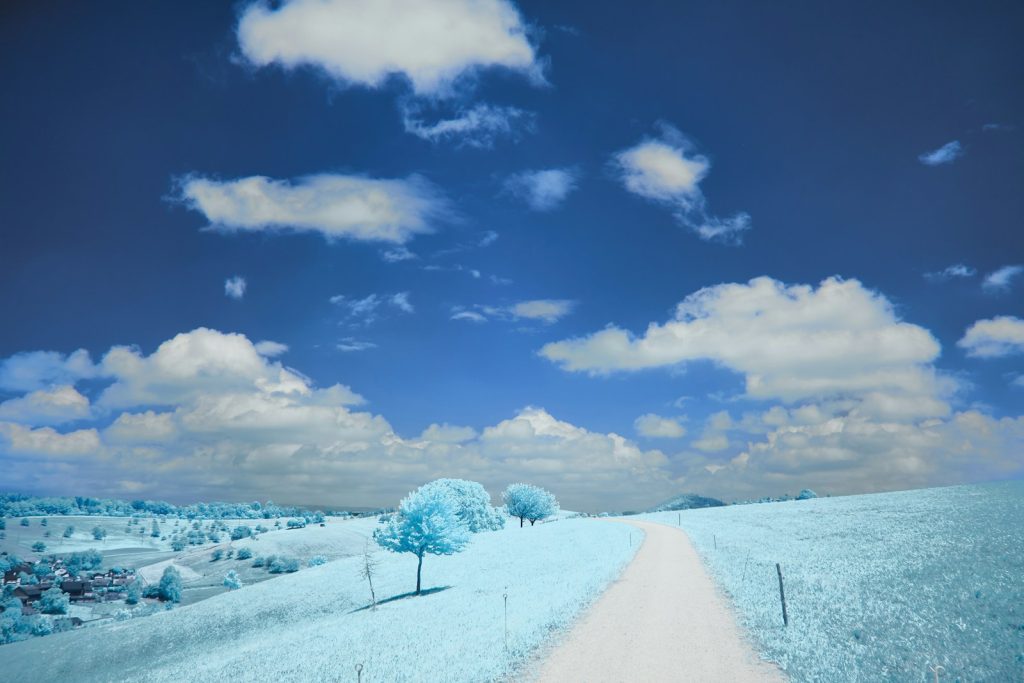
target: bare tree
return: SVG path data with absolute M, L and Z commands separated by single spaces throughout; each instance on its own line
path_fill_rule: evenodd
M 368 539 L 364 547 L 363 560 L 363 564 L 360 572 L 360 576 L 368 581 L 371 597 L 372 605 L 372 609 L 376 611 L 376 599 L 372 579 L 377 569 L 379 562 L 371 548 L 370 542 Z

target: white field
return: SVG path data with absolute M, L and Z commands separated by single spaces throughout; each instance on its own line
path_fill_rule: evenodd
M 556 632 L 571 623 L 581 610 L 617 576 L 636 550 L 638 532 L 620 524 L 586 519 L 571 519 L 521 529 L 512 523 L 504 530 L 477 534 L 465 552 L 449 557 L 428 556 L 424 562 L 424 589 L 439 589 L 419 597 L 404 597 L 382 603 L 376 611 L 368 610 L 369 590 L 359 574 L 360 556 L 344 558 L 149 617 L 111 623 L 2 646 L 6 680 L 31 681 L 73 680 L 83 683 L 102 681 L 312 681 L 355 680 L 355 664 L 363 664 L 363 683 L 415 681 L 483 681 L 503 678 Z M 379 600 L 400 596 L 414 589 L 416 558 L 377 551 L 379 566 L 375 584 Z M 292 549 L 305 541 L 285 531 L 279 541 Z M 508 593 L 508 650 L 505 646 L 503 596 Z M 270 533 L 253 546 L 269 540 Z

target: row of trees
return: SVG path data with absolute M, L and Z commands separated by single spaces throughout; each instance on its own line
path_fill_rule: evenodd
M 398 553 L 412 553 L 417 557 L 416 594 L 420 594 L 423 559 L 426 554 L 449 555 L 459 552 L 467 546 L 473 533 L 504 528 L 506 515 L 491 506 L 490 497 L 482 485 L 476 482 L 456 479 L 440 479 L 429 483 L 410 493 L 401 501 L 397 512 L 388 517 L 374 532 L 373 538 L 383 549 Z M 532 524 L 558 512 L 558 504 L 553 494 L 541 488 L 526 484 L 512 484 L 502 494 L 507 514 L 519 518 L 521 528 L 526 519 Z
M 134 515 L 152 515 L 190 519 L 202 518 L 215 519 L 273 519 L 283 517 L 300 517 L 312 522 L 322 521 L 324 512 L 293 506 L 279 506 L 272 501 L 244 503 L 212 502 L 179 506 L 163 501 L 105 499 L 79 496 L 71 497 L 40 497 L 21 494 L 8 493 L 0 495 L 0 518 L 53 515 L 104 516 L 130 517 Z M 330 511 L 326 514 L 348 514 Z

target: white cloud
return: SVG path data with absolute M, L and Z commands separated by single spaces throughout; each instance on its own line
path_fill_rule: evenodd
M 21 397 L 10 399 L 0 404 L 0 420 L 7 420 L 36 425 L 54 425 L 88 418 L 91 414 L 89 399 L 69 385 L 63 385 L 44 390 L 40 389 Z
M 809 487 L 821 493 L 842 494 L 902 489 L 1012 478 L 1024 475 L 1024 465 L 1016 455 L 1024 444 L 1024 417 L 997 419 L 975 411 L 964 411 L 945 419 L 933 419 L 916 422 L 897 422 L 871 419 L 863 416 L 828 416 L 801 424 L 788 421 L 768 431 L 763 438 L 750 443 L 745 450 L 726 460 L 716 460 L 713 472 L 704 467 L 709 461 L 694 458 L 687 474 L 687 484 L 710 495 L 745 498 L 763 496 L 768 481 L 777 495 Z
M 415 235 L 433 232 L 433 223 L 447 214 L 447 203 L 433 186 L 418 176 L 401 179 L 376 179 L 355 175 L 321 174 L 290 181 L 254 176 L 224 181 L 194 176 L 187 177 L 180 182 L 180 197 L 190 208 L 203 214 L 210 223 L 209 228 L 224 231 L 315 231 L 330 240 L 339 239 L 386 242 L 400 245 L 412 239 Z
M 450 425 L 446 423 L 440 424 L 435 423 L 426 428 L 419 437 L 421 441 L 445 443 L 464 443 L 477 438 L 478 434 L 475 430 L 470 427 L 463 427 Z
M 406 314 L 414 313 L 415 309 L 411 303 L 409 292 L 401 292 L 387 295 L 372 293 L 362 298 L 353 298 L 342 295 L 337 295 L 330 297 L 329 302 L 345 310 L 345 321 L 352 326 L 360 326 L 367 327 L 373 324 L 386 315 L 386 308 L 394 309 Z
M 230 298 L 238 300 L 243 298 L 247 287 L 247 283 L 244 277 L 239 276 L 235 276 L 225 280 L 224 287 L 225 295 Z
M 677 419 L 665 417 L 650 413 L 639 416 L 634 422 L 634 427 L 639 435 L 650 438 L 680 438 L 686 434 L 686 429 Z
M 924 274 L 925 279 L 934 283 L 944 282 L 954 278 L 966 278 L 973 277 L 977 271 L 973 268 L 961 263 L 957 263 L 949 266 L 940 271 L 930 272 Z
M 442 96 L 450 94 L 454 83 L 480 69 L 497 67 L 521 73 L 535 82 L 543 83 L 542 70 L 526 34 L 526 28 L 515 6 L 505 0 L 446 0 L 428 3 L 412 0 L 289 0 L 276 9 L 261 2 L 250 4 L 243 12 L 236 32 L 243 56 L 253 65 L 261 67 L 276 63 L 286 69 L 313 65 L 340 82 L 378 88 L 393 74 L 406 77 L 417 95 Z
M 51 351 L 34 351 L 15 354 L 0 362 L 0 389 L 19 392 L 25 392 L 48 388 L 54 385 L 73 384 L 79 380 L 96 377 L 100 370 L 94 365 L 88 352 L 82 348 L 67 355 Z
M 174 439 L 178 432 L 174 414 L 170 412 L 158 413 L 151 411 L 147 411 L 140 413 L 132 413 L 126 412 L 119 415 L 103 432 L 104 439 L 111 443 L 165 443 Z
M 77 457 L 98 453 L 101 447 L 98 432 L 94 429 L 84 429 L 66 433 L 60 433 L 50 427 L 34 429 L 13 422 L 0 422 L 0 450 L 15 455 L 29 455 L 53 458 Z M 8 463 L 7 469 L 13 469 L 16 463 Z
M 414 260 L 418 258 L 415 253 L 411 252 L 407 247 L 400 246 L 395 248 L 385 250 L 381 252 L 381 258 L 388 263 L 396 263 L 409 260 Z
M 418 109 L 407 106 L 403 108 L 403 125 L 406 132 L 433 143 L 453 141 L 459 146 L 487 149 L 491 148 L 500 136 L 516 140 L 522 132 L 529 132 L 533 130 L 535 116 L 531 113 L 515 107 L 503 107 L 486 104 L 479 104 L 469 109 L 461 109 L 451 118 L 439 120 L 433 123 L 428 123 L 423 120 Z
M 336 346 L 337 349 L 344 352 L 357 352 L 377 348 L 377 344 L 371 342 L 350 337 L 346 337 L 339 342 Z
M 513 304 L 508 310 L 514 318 L 539 320 L 549 324 L 556 322 L 570 313 L 575 306 L 575 302 L 571 300 L 542 299 L 523 301 Z
M 526 171 L 514 174 L 507 179 L 504 185 L 506 191 L 526 202 L 528 206 L 537 211 L 549 211 L 559 206 L 576 186 L 578 173 L 570 168 L 556 168 L 540 170 Z
M 740 244 L 743 235 L 751 226 L 750 216 L 742 212 L 728 218 L 719 218 L 709 214 L 700 184 L 710 171 L 711 163 L 705 156 L 693 153 L 693 145 L 675 128 L 666 124 L 660 124 L 661 138 L 644 140 L 633 147 L 619 152 L 613 157 L 613 163 L 625 188 L 634 194 L 670 207 L 678 222 L 694 231 L 701 239 L 729 244 Z
M 957 159 L 963 156 L 964 152 L 959 141 L 954 140 L 943 145 L 939 148 L 922 154 L 918 157 L 921 163 L 928 166 L 935 166 L 953 163 Z
M 710 163 L 705 156 L 689 155 L 686 149 L 661 140 L 646 140 L 633 147 L 618 153 L 615 158 L 621 171 L 621 181 L 630 192 L 649 199 L 688 205 L 699 202 L 701 195 L 699 184 L 710 170 Z
M 1015 354 L 1024 353 L 1024 320 L 1011 316 L 1001 316 L 990 319 L 978 320 L 969 327 L 963 337 L 956 344 L 966 350 L 968 356 L 983 358 L 994 358 Z
M 392 295 L 389 300 L 389 303 L 393 306 L 406 313 L 413 313 L 415 309 L 409 300 L 410 292 L 401 292 Z
M 102 407 L 111 409 L 147 405 L 170 405 L 189 401 L 206 394 L 258 390 L 273 393 L 309 393 L 306 381 L 294 372 L 286 369 L 280 363 L 268 361 L 244 335 L 223 333 L 207 328 L 200 328 L 165 341 L 149 356 L 144 356 L 138 348 L 115 345 L 104 357 L 101 364 L 104 375 L 116 380 L 102 392 L 97 402 Z
M 576 302 L 572 300 L 556 299 L 539 299 L 522 301 L 505 306 L 476 305 L 472 307 L 457 306 L 453 308 L 452 320 L 465 320 L 475 322 L 484 322 L 491 318 L 510 321 L 525 320 L 539 321 L 548 324 L 556 322 L 570 313 L 576 307 Z
M 1017 277 L 1024 273 L 1024 265 L 1008 265 L 994 271 L 986 276 L 982 284 L 982 289 L 989 293 L 999 293 L 1009 290 Z
M 482 323 L 487 321 L 487 318 L 482 314 L 475 311 L 467 310 L 456 310 L 451 316 L 450 320 L 463 320 L 478 323 Z
M 254 347 L 259 354 L 266 357 L 275 357 L 288 352 L 289 348 L 286 344 L 268 340 L 263 340 L 254 344 Z
M 926 329 L 899 320 L 891 304 L 883 295 L 864 288 L 859 281 L 828 278 L 817 289 L 804 285 L 789 286 L 764 276 L 743 284 L 723 284 L 702 289 L 682 300 L 670 322 L 652 323 L 640 338 L 614 325 L 585 337 L 544 345 L 540 354 L 567 370 L 596 374 L 676 366 L 690 361 L 709 360 L 745 376 L 747 396 L 760 399 L 776 398 L 788 402 L 809 398 L 855 396 L 865 399 L 873 393 L 881 393 L 923 410 L 936 410 L 937 404 L 920 400 L 942 394 L 950 385 L 930 367 L 941 350 L 937 341 Z

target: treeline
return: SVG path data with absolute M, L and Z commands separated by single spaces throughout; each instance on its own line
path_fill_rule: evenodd
M 279 506 L 272 501 L 245 503 L 211 502 L 179 506 L 163 501 L 137 500 L 129 501 L 78 496 L 70 497 L 40 497 L 14 493 L 0 494 L 0 517 L 16 517 L 58 515 L 133 517 L 137 515 L 175 517 L 185 519 L 274 519 L 282 517 L 298 517 L 309 520 L 317 516 L 330 515 L 344 516 L 351 513 L 340 511 L 316 511 L 294 506 Z

